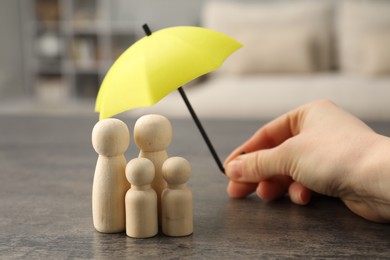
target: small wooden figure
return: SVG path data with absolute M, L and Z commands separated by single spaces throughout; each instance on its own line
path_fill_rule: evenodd
M 156 191 L 158 198 L 158 210 L 159 222 L 161 225 L 161 194 L 166 185 L 166 183 L 162 176 L 161 169 L 163 164 L 168 157 L 166 150 L 170 144 L 172 139 L 172 127 L 169 120 L 164 116 L 153 114 L 140 117 L 136 122 L 134 129 L 134 140 L 140 151 L 139 157 L 147 158 L 152 161 L 155 167 L 155 176 L 151 186 Z
M 153 180 L 155 173 L 154 165 L 149 159 L 143 158 L 137 158 L 132 160 L 127 164 L 126 173 L 127 180 L 131 183 L 131 188 L 127 191 L 125 199 L 126 207 L 126 233 L 129 237 L 138 238 L 146 238 L 155 236 L 158 232 L 157 200 L 157 195 L 150 185 Z
M 165 235 L 172 236 L 186 236 L 193 233 L 193 224 L 192 201 L 192 191 L 186 186 L 191 174 L 191 167 L 189 163 L 186 159 L 179 157 L 173 157 L 166 160 L 162 168 L 163 176 L 169 186 L 162 192 L 162 231 Z
M 97 231 L 105 233 L 110 233 L 123 232 L 125 229 L 125 195 L 130 186 L 125 175 L 126 160 L 124 154 L 130 144 L 130 134 L 127 125 L 120 120 L 111 118 L 99 121 L 94 127 L 92 133 L 92 143 L 95 150 L 99 155 L 96 166 L 93 183 L 92 196 L 92 202 L 93 224 Z

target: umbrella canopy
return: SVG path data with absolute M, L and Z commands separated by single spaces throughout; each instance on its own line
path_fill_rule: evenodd
M 153 34 L 145 23 L 143 27 L 147 36 L 138 41 L 124 52 L 113 65 L 108 72 L 99 91 L 96 103 L 96 111 L 100 112 L 100 120 L 133 108 L 153 105 L 173 90 L 178 89 L 186 105 L 220 170 L 224 174 L 224 168 L 208 136 L 181 86 L 190 81 L 221 66 L 225 59 L 242 45 L 233 39 L 223 34 L 208 29 L 197 27 L 173 27 L 161 30 Z
M 151 106 L 171 92 L 192 80 L 221 66 L 227 57 L 243 45 L 226 35 L 206 28 L 187 26 L 178 26 L 160 30 L 141 39 L 128 48 L 115 62 L 109 70 L 101 85 L 97 98 L 95 110 L 100 113 L 100 119 L 104 119 L 133 108 Z

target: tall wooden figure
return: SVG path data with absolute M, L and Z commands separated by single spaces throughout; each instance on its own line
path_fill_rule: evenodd
M 92 202 L 93 224 L 97 231 L 105 233 L 110 233 L 123 232 L 125 229 L 125 195 L 130 186 L 125 176 L 126 160 L 124 154 L 130 144 L 130 135 L 126 124 L 120 120 L 111 118 L 99 121 L 94 127 L 92 133 L 92 143 L 95 150 L 99 155 L 96 166 L 93 183 L 92 198 Z
M 154 165 L 149 159 L 143 158 L 137 158 L 132 160 L 127 164 L 126 171 L 126 176 L 132 187 L 127 191 L 125 199 L 126 217 L 126 233 L 129 237 L 138 238 L 146 238 L 155 236 L 158 232 L 157 200 L 156 192 L 152 189 L 150 184 L 153 180 L 155 173 Z
M 134 128 L 134 140 L 140 151 L 139 157 L 147 158 L 152 161 L 155 167 L 155 176 L 151 187 L 156 191 L 158 199 L 158 209 L 159 223 L 161 223 L 161 194 L 166 185 L 166 183 L 162 176 L 161 169 L 163 164 L 168 157 L 166 150 L 170 144 L 172 139 L 172 127 L 170 121 L 165 117 L 160 115 L 153 114 L 140 117 L 136 122 Z
M 168 185 L 162 194 L 162 231 L 165 235 L 172 236 L 186 236 L 193 233 L 193 223 L 192 200 L 192 191 L 186 186 L 191 174 L 191 167 L 189 163 L 186 159 L 179 157 L 173 157 L 166 160 L 162 168 L 163 176 Z

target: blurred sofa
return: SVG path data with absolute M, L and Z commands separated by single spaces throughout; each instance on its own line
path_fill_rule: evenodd
M 273 118 L 304 103 L 317 99 L 330 99 L 362 119 L 373 120 L 390 120 L 390 0 L 282 0 L 256 1 L 210 0 L 205 2 L 201 17 L 201 25 L 227 34 L 243 43 L 244 47 L 230 56 L 221 68 L 209 74 L 207 80 L 187 86 L 187 93 L 200 117 Z M 179 116 L 188 113 L 176 93 L 174 93 L 157 105 L 156 110 Z

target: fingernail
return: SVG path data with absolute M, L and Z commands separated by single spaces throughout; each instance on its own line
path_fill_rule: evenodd
M 225 170 L 226 172 L 226 176 L 231 179 L 237 179 L 241 178 L 242 174 L 241 173 L 241 160 L 236 159 L 228 163 L 228 164 Z

